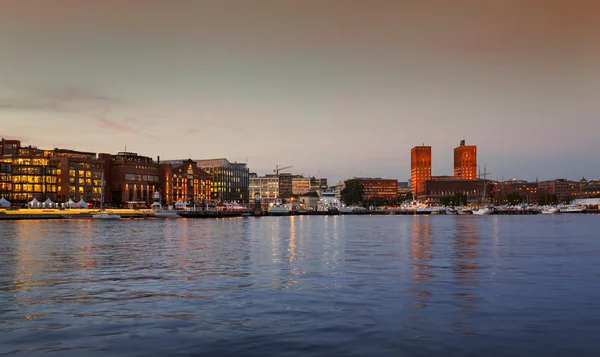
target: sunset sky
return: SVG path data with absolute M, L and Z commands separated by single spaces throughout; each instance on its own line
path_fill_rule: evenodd
M 331 182 L 359 175 L 407 180 L 410 175 L 410 148 L 423 143 L 433 146 L 433 175 L 452 174 L 452 150 L 463 138 L 478 147 L 480 165 L 486 163 L 492 178 L 551 179 L 557 177 L 575 179 L 600 177 L 600 1 L 590 0 L 508 0 L 320 1 L 253 0 L 183 1 L 0 0 L 0 136 L 45 148 L 58 147 L 97 152 L 131 151 L 163 159 L 225 157 L 233 161 L 246 162 L 254 173 L 270 173 L 276 165 L 294 165 L 292 172 L 329 178 Z

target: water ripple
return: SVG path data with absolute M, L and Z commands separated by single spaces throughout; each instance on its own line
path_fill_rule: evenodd
M 0 355 L 39 353 L 64 356 L 97 355 L 176 355 L 363 356 L 367 355 L 464 356 L 599 355 L 600 343 L 596 336 L 600 320 L 600 268 L 600 241 L 597 236 L 600 225 L 597 216 L 550 217 L 362 216 L 317 217 L 313 216 L 216 220 L 163 220 L 107 222 L 2 222 L 0 246 Z

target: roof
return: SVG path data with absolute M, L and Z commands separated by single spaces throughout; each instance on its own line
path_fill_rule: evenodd
M 586 199 L 577 199 L 572 202 L 572 204 L 581 205 L 600 205 L 600 198 L 588 198 Z

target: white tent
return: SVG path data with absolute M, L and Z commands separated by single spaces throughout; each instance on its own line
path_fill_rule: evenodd
M 49 197 L 43 204 L 44 207 L 54 207 L 55 205 L 55 204 Z
M 185 207 L 189 204 L 188 203 L 184 201 L 182 202 L 176 202 L 175 205 L 177 207 Z
M 69 208 L 74 208 L 78 205 L 71 199 L 70 198 L 66 205 Z
M 3 197 L 1 198 L 0 199 L 0 207 L 7 208 L 9 208 L 11 205 L 11 203 Z
M 34 198 L 26 205 L 30 208 L 36 208 L 41 206 L 41 203 L 35 198 Z
M 87 203 L 82 199 L 81 198 L 79 202 L 77 202 L 77 206 L 79 206 L 81 208 L 87 208 Z

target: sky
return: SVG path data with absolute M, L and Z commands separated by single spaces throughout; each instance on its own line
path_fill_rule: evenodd
M 197 1 L 107 0 L 0 0 L 0 136 L 43 148 L 61 147 L 85 151 L 114 153 L 125 150 L 160 159 L 202 159 L 227 157 L 230 161 L 247 162 L 251 172 L 271 173 L 275 166 L 293 166 L 290 172 L 327 178 L 332 182 L 357 176 L 396 178 L 405 182 L 410 176 L 410 148 L 423 144 L 433 146 L 433 175 L 452 175 L 453 148 L 463 139 L 478 147 L 478 164 L 486 166 L 491 178 L 542 179 L 600 177 L 598 154 L 600 150 L 600 2 L 593 0 L 378 0 L 366 1 L 344 0 L 237 0 Z

